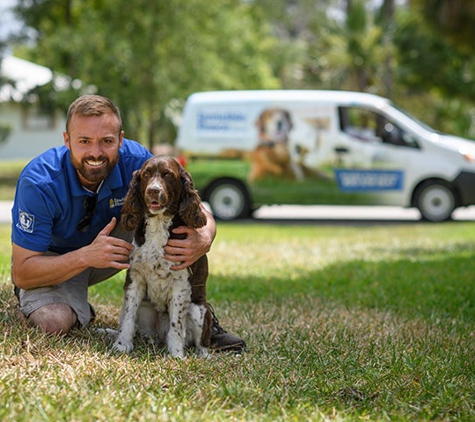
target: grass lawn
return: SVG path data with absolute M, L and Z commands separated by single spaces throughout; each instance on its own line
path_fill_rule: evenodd
M 165 357 L 162 352 L 140 339 L 131 355 L 111 353 L 109 341 L 94 330 L 98 327 L 116 326 L 122 298 L 123 274 L 91 289 L 90 300 L 99 315 L 94 324 L 65 338 L 49 338 L 19 322 L 9 282 L 9 226 L 0 225 L 0 343 L 0 421 L 356 421 L 475 421 L 475 223 L 454 222 L 442 224 L 417 224 L 362 227 L 274 225 L 267 224 L 221 223 L 210 257 L 211 272 L 208 284 L 208 297 L 224 327 L 246 339 L 250 350 L 240 357 L 216 354 L 201 360 L 190 356 L 182 361 Z

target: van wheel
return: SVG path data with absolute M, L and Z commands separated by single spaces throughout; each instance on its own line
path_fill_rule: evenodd
M 456 201 L 455 193 L 448 183 L 441 181 L 431 181 L 421 184 L 415 193 L 415 204 L 421 214 L 423 220 L 434 222 L 438 222 L 450 220 L 455 207 Z
M 209 204 L 216 219 L 223 220 L 231 220 L 241 218 L 246 218 L 251 216 L 251 208 L 249 195 L 247 190 L 243 184 L 238 181 L 231 179 L 223 179 L 213 182 L 206 190 L 205 199 Z

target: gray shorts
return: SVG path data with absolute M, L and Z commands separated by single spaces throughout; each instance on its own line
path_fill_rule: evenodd
M 80 325 L 84 327 L 90 322 L 94 315 L 93 314 L 92 308 L 88 302 L 88 287 L 108 279 L 120 271 L 113 268 L 99 269 L 93 268 L 89 268 L 72 278 L 54 286 L 43 287 L 26 290 L 16 288 L 15 292 L 18 298 L 21 312 L 27 317 L 33 312 L 42 307 L 48 305 L 58 303 L 69 305 L 77 315 Z M 112 236 L 132 242 L 132 233 L 124 231 L 119 226 L 110 234 Z M 48 251 L 47 255 L 56 255 Z

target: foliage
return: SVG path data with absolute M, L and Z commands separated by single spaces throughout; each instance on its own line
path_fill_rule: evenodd
M 352 6 L 349 10 L 343 25 L 333 23 L 330 29 L 317 26 L 323 30 L 319 42 L 314 44 L 310 49 L 312 57 L 318 58 L 324 50 L 324 60 L 321 73 L 328 82 L 326 87 L 332 89 L 346 89 L 360 91 L 371 91 L 376 92 L 382 88 L 381 73 L 383 69 L 380 64 L 383 60 L 382 36 L 383 34 L 381 26 L 376 25 L 374 14 L 367 12 L 365 6 L 365 2 L 361 0 L 351 2 Z
M 469 137 L 475 137 L 474 113 L 475 93 L 473 81 L 475 66 L 472 38 L 475 7 L 466 0 L 412 0 L 405 2 L 386 0 L 380 2 L 329 0 L 208 0 L 147 1 L 143 0 L 19 0 L 18 13 L 34 35 L 33 41 L 16 47 L 17 53 L 71 77 L 71 87 L 82 81 L 81 92 L 97 91 L 110 97 L 118 103 L 123 113 L 127 135 L 152 146 L 158 142 L 172 142 L 175 137 L 174 119 L 190 92 L 219 89 L 285 88 L 292 89 L 346 89 L 372 92 L 391 98 L 399 105 L 437 129 Z M 48 96 L 65 108 L 76 92 L 56 92 Z
M 29 54 L 36 61 L 50 66 L 90 85 L 95 85 L 98 92 L 113 99 L 121 108 L 129 134 L 134 138 L 148 139 L 150 147 L 156 140 L 157 124 L 168 103 L 175 98 L 183 99 L 195 90 L 226 89 L 238 89 L 248 87 L 274 88 L 280 86 L 267 63 L 269 47 L 273 44 L 267 33 L 267 26 L 254 11 L 252 5 L 235 0 L 213 0 L 205 2 L 199 0 L 147 1 L 143 0 L 85 1 L 39 0 L 32 4 L 22 1 L 19 9 L 27 24 L 39 30 L 36 44 Z
M 465 0 L 411 0 L 414 11 L 421 15 L 437 36 L 442 38 L 454 48 L 469 54 L 473 53 L 473 44 L 471 41 L 475 36 L 475 3 Z
M 399 61 L 401 68 L 407 72 L 401 75 L 405 86 L 412 90 L 420 92 L 438 88 L 438 94 L 448 97 L 453 94 L 470 98 L 475 98 L 475 92 L 472 78 L 467 75 L 472 75 L 474 64 L 468 55 L 460 54 L 441 38 L 436 38 L 429 30 L 427 23 L 420 16 L 407 13 L 401 17 L 400 24 L 397 34 L 396 41 L 399 47 Z
M 472 420 L 475 416 L 473 385 L 475 378 L 473 331 L 475 286 L 472 282 L 474 267 L 473 222 L 461 223 L 395 225 L 364 227 L 285 224 L 219 224 L 217 238 L 210 253 L 211 273 L 207 291 L 223 326 L 245 338 L 250 350 L 241 357 L 215 354 L 210 359 L 200 360 L 190 356 L 182 361 L 166 358 L 162 351 L 138 338 L 135 352 L 128 356 L 111 353 L 109 340 L 94 329 L 101 326 L 116 326 L 122 297 L 123 274 L 110 281 L 92 287 L 89 299 L 97 310 L 97 320 L 91 327 L 64 338 L 47 337 L 19 322 L 8 276 L 9 261 L 8 240 L 0 241 L 0 328 L 4 334 L 0 343 L 0 418 L 5 421 L 89 420 L 102 421 L 154 420 L 273 421 L 309 420 L 322 421 L 386 420 L 451 421 Z M 8 227 L 0 225 L 0 240 L 8 238 Z
M 466 54 L 455 49 L 443 38 L 434 36 L 426 20 L 419 15 L 408 12 L 400 14 L 398 28 L 395 34 L 394 41 L 398 48 L 397 61 L 399 65 L 396 73 L 398 84 L 404 87 L 399 96 L 400 104 L 411 110 L 427 123 L 442 131 L 474 137 L 475 129 L 472 124 L 473 116 L 473 102 L 475 98 L 475 92 L 472 75 L 475 68 L 475 61 Z

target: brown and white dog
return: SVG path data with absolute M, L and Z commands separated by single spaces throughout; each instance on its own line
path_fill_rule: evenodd
M 267 175 L 270 175 L 287 178 L 294 178 L 294 172 L 292 168 L 291 158 L 288 145 L 289 139 L 289 133 L 293 127 L 289 112 L 281 109 L 271 108 L 263 111 L 260 115 L 256 123 L 258 130 L 259 139 L 258 144 L 251 154 L 251 170 L 249 176 L 249 181 L 252 182 L 262 179 Z
M 134 250 L 130 256 L 130 268 L 127 273 L 124 289 L 124 301 L 122 309 L 118 336 L 113 346 L 114 350 L 129 353 L 133 348 L 133 340 L 137 329 L 142 334 L 151 338 L 158 337 L 159 344 L 166 344 L 170 356 L 181 358 L 185 356 L 185 347 L 194 347 L 198 356 L 207 356 L 210 343 L 212 318 L 206 300 L 206 282 L 208 274 L 207 256 L 203 256 L 189 268 L 182 270 L 171 270 L 172 262 L 164 259 L 164 247 L 171 235 L 171 228 L 183 225 L 193 228 L 199 228 L 206 225 L 206 216 L 201 209 L 199 196 L 195 189 L 190 175 L 174 158 L 163 156 L 156 156 L 149 159 L 142 167 L 134 173 L 122 211 L 121 222 L 126 230 L 134 230 Z

